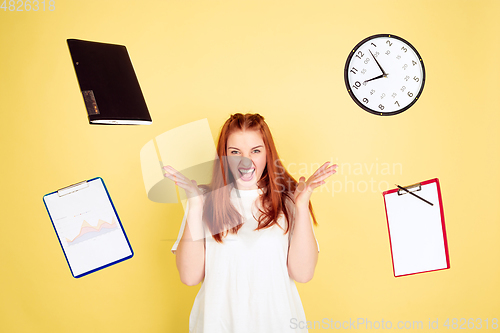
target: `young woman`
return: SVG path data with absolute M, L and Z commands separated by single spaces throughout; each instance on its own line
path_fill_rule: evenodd
M 313 232 L 311 219 L 316 222 L 309 200 L 314 189 L 323 184 L 328 177 L 335 173 L 336 165 L 330 166 L 328 162 L 323 165 L 307 180 L 302 176 L 298 182 L 287 172 L 279 159 L 271 133 L 263 117 L 257 114 L 234 114 L 223 125 L 217 145 L 218 157 L 214 164 L 211 184 L 197 187 L 196 182 L 185 177 L 170 166 L 164 167 L 165 175 L 186 191 L 188 202 L 182 228 L 182 236 L 172 249 L 176 256 L 176 261 L 181 281 L 188 285 L 195 285 L 203 281 L 190 315 L 189 331 L 209 333 L 256 333 L 307 332 L 307 329 L 300 329 L 298 324 L 306 321 L 304 311 L 294 281 L 305 283 L 312 279 L 317 261 L 319 248 Z

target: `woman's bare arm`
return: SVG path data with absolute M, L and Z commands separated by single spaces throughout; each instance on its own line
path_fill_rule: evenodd
M 181 282 L 187 285 L 192 286 L 199 284 L 204 279 L 205 257 L 205 247 L 204 238 L 199 239 L 197 236 L 193 240 L 193 235 L 198 235 L 203 234 L 202 215 L 203 206 L 199 207 L 193 207 L 188 204 L 188 214 L 185 229 L 176 251 L 176 264 L 180 276 Z
M 204 234 L 202 217 L 204 201 L 203 196 L 195 181 L 191 180 L 187 178 L 170 166 L 164 166 L 165 176 L 175 182 L 175 184 L 184 189 L 188 198 L 188 203 L 186 208 L 188 212 L 185 229 L 175 252 L 176 256 L 176 263 L 182 283 L 191 286 L 196 285 L 202 281 L 204 277 L 205 267 L 205 251 Z
M 304 207 L 296 207 L 295 212 L 295 219 L 288 254 L 288 272 L 290 277 L 294 280 L 301 283 L 305 283 L 309 281 L 313 278 L 316 264 L 318 259 L 318 247 L 313 233 L 308 206 Z
M 318 250 L 317 245 L 312 228 L 312 225 L 309 213 L 309 201 L 314 189 L 324 184 L 326 179 L 336 172 L 337 165 L 329 166 L 329 161 L 321 166 L 306 182 L 305 177 L 301 177 L 295 193 L 295 216 L 288 254 L 288 272 L 290 277 L 298 282 L 304 283 L 310 281 L 313 277 L 318 258 Z

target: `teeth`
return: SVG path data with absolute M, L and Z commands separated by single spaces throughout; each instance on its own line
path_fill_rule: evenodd
M 249 170 L 240 169 L 239 171 L 244 174 L 247 174 L 252 172 L 256 169 L 247 169 Z

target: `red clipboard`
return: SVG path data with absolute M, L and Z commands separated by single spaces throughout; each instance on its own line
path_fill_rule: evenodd
M 397 277 L 426 272 L 441 270 L 450 268 L 450 263 L 442 200 L 439 180 L 436 178 L 405 187 L 407 191 L 397 188 L 383 192 L 392 258 L 394 276 Z

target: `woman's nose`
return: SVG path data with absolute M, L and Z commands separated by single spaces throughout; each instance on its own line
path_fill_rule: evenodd
M 240 166 L 244 168 L 247 167 L 251 167 L 253 163 L 251 159 L 248 157 L 244 155 L 243 155 L 241 160 L 240 162 Z

